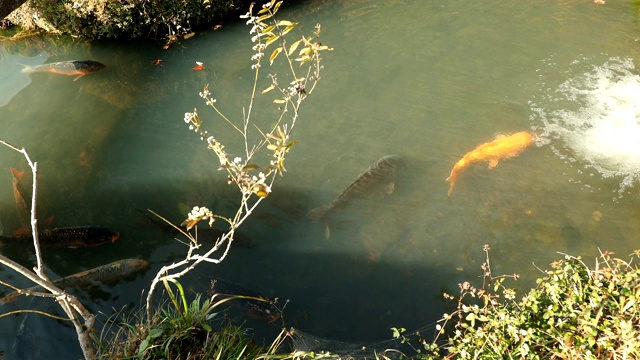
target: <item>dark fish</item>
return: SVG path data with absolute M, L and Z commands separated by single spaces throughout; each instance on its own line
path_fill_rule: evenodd
M 20 71 L 24 73 L 39 72 L 47 72 L 71 76 L 78 75 L 74 80 L 74 81 L 85 75 L 98 71 L 106 67 L 105 65 L 99 62 L 91 60 L 72 60 L 63 62 L 49 63 L 33 67 L 27 66 Z
M 53 281 L 54 284 L 61 289 L 74 288 L 85 288 L 94 286 L 100 283 L 113 283 L 126 278 L 133 274 L 148 268 L 149 264 L 146 260 L 138 259 L 124 259 L 81 272 Z M 21 294 L 17 292 L 14 292 L 0 299 L 0 304 L 5 304 L 16 300 Z M 39 285 L 25 290 L 33 292 L 42 292 L 43 290 Z
M 274 302 L 266 298 L 259 293 L 255 291 L 247 289 L 238 284 L 219 279 L 211 280 L 210 295 L 216 294 L 223 297 L 234 297 L 230 301 L 236 306 L 243 310 L 250 317 L 262 320 L 266 320 L 270 323 L 278 319 L 281 315 L 280 310 L 275 306 Z
M 376 161 L 362 174 L 351 184 L 347 187 L 345 191 L 330 203 L 313 209 L 307 215 L 309 219 L 315 222 L 320 220 L 324 220 L 329 211 L 345 206 L 349 202 L 354 199 L 363 197 L 375 190 L 377 188 L 384 187 L 387 193 L 392 193 L 395 187 L 394 182 L 397 170 L 403 163 L 402 158 L 396 155 L 388 155 Z
M 46 230 L 38 232 L 38 236 L 41 246 L 56 247 L 88 247 L 100 245 L 109 242 L 114 242 L 119 238 L 119 233 L 115 232 L 103 227 L 93 226 L 84 226 L 80 227 L 59 228 Z M 31 234 L 7 236 L 0 236 L 0 243 L 16 243 L 29 244 L 33 243 L 33 238 Z

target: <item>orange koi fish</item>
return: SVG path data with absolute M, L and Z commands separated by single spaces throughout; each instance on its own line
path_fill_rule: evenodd
M 27 66 L 21 70 L 22 73 L 41 72 L 47 72 L 71 76 L 78 75 L 74 80 L 75 81 L 81 77 L 90 73 L 98 71 L 106 67 L 105 65 L 99 62 L 91 60 L 70 60 L 72 61 L 67 61 L 45 64 L 33 67 Z
M 510 158 L 518 155 L 528 147 L 535 143 L 534 137 L 536 133 L 531 133 L 523 131 L 509 135 L 503 135 L 496 137 L 493 141 L 482 144 L 466 154 L 455 165 L 446 181 L 450 182 L 450 188 L 447 195 L 451 195 L 459 173 L 461 171 L 472 163 L 488 161 L 490 169 L 497 166 L 500 159 Z

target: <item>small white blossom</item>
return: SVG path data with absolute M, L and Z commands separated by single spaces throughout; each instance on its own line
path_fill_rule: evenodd
M 187 112 L 186 114 L 185 112 L 184 119 L 185 123 L 190 123 L 193 118 L 193 113 Z
M 242 161 L 243 160 L 239 157 L 235 157 L 237 158 L 234 158 L 233 162 L 237 164 L 240 164 Z

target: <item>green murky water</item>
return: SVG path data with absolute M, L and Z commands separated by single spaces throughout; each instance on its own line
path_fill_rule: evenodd
M 323 27 L 322 42 L 336 49 L 325 55 L 325 72 L 318 88 L 304 105 L 285 177 L 276 184 L 274 192 L 241 231 L 255 242 L 253 249 L 236 248 L 222 265 L 201 268 L 190 285 L 195 291 L 212 277 L 220 277 L 289 302 L 284 317 L 287 324 L 315 335 L 355 342 L 368 342 L 389 338 L 391 326 L 413 329 L 435 322 L 449 307 L 440 294 L 456 291 L 458 282 L 477 279 L 484 257 L 482 245 L 490 244 L 494 273 L 519 273 L 525 289 L 560 252 L 593 258 L 600 247 L 624 257 L 638 246 L 640 203 L 637 192 L 640 169 L 640 150 L 638 116 L 640 83 L 637 9 L 630 0 L 597 5 L 589 1 L 490 2 L 382 1 L 326 1 L 285 7 L 282 12 L 309 33 L 318 21 Z M 54 274 L 65 275 L 129 256 L 150 259 L 153 268 L 133 280 L 80 295 L 95 312 L 138 306 L 141 292 L 161 264 L 179 258 L 185 247 L 146 223 L 137 209 L 149 208 L 179 222 L 184 208 L 202 204 L 221 212 L 229 208 L 232 191 L 213 158 L 183 122 L 184 113 L 197 107 L 203 120 L 212 116 L 197 94 L 207 83 L 223 108 L 240 119 L 251 82 L 249 29 L 242 22 L 200 34 L 165 51 L 153 44 L 86 43 L 65 38 L 48 38 L 0 44 L 0 138 L 27 149 L 39 167 L 39 212 L 43 218 L 52 216 L 52 227 L 97 224 L 122 232 L 119 242 L 93 249 L 47 250 L 44 257 Z M 386 154 L 399 154 L 408 160 L 391 195 L 355 202 L 341 212 L 343 219 L 331 224 L 331 237 L 327 241 L 324 226 L 307 221 L 306 212 L 333 199 L 376 160 Z M 456 162 L 467 152 L 499 135 L 525 130 L 539 134 L 539 144 L 489 170 L 484 163 L 464 169 L 450 197 L 445 180 Z M 19 227 L 8 168 L 28 169 L 19 154 L 0 148 L 0 215 L 5 234 Z M 105 70 L 79 79 L 51 74 L 22 74 L 23 66 L 90 57 L 107 65 Z M 54 344 L 39 344 L 41 356 L 76 354 L 72 329 L 55 335 L 72 350 L 62 350 Z M 22 318 L 3 318 L 0 347 L 9 352 Z M 32 258 L 25 249 L 2 247 L 1 252 L 27 264 Z M 266 338 L 278 328 L 248 319 L 258 335 Z M 59 327 L 54 320 L 36 320 L 35 336 Z M 216 138 L 232 140 L 233 130 L 215 123 Z M 20 280 L 3 270 L 1 276 L 20 285 Z M 205 71 L 191 71 L 197 60 L 205 64 Z M 55 306 L 40 301 L 35 305 L 54 310 Z M 10 308 L 30 305 L 27 300 Z M 162 66 L 150 64 L 160 57 Z

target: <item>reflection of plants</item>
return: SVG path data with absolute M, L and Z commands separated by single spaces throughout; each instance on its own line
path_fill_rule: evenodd
M 452 314 L 446 314 L 441 321 L 445 326 L 438 325 L 438 336 L 446 336 L 445 344 L 440 343 L 441 347 L 448 352 L 448 358 L 463 359 L 486 359 L 503 358 L 536 359 L 635 359 L 640 357 L 640 269 L 623 260 L 612 258 L 608 252 L 602 253 L 592 270 L 578 258 L 566 254 L 564 259 L 551 263 L 553 269 L 545 272 L 546 276 L 537 281 L 538 285 L 519 301 L 515 301 L 515 292 L 503 286 L 504 277 L 492 277 L 488 260 L 489 246 L 485 246 L 487 261 L 483 266 L 485 280 L 482 289 L 477 289 L 466 283 L 460 285 L 461 297 L 446 296 L 458 301 L 458 309 Z M 440 358 L 437 339 L 426 345 L 427 358 Z M 464 299 L 470 297 L 480 299 L 480 304 L 465 304 Z M 454 318 L 458 318 L 452 329 L 445 324 Z M 633 257 L 640 257 L 640 251 L 636 251 Z
M 204 219 L 211 226 L 215 220 L 223 220 L 228 226 L 228 231 L 213 244 L 202 244 L 194 237 L 183 232 L 189 239 L 187 254 L 183 260 L 163 267 L 157 274 L 152 283 L 147 298 L 148 317 L 152 318 L 152 299 L 155 287 L 161 280 L 179 278 L 202 262 L 218 264 L 225 258 L 233 242 L 235 231 L 270 193 L 277 176 L 285 172 L 285 156 L 296 143 L 290 139 L 297 120 L 301 104 L 313 91 L 320 78 L 321 68 L 321 52 L 332 49 L 319 43 L 320 25 L 316 26 L 313 37 L 303 36 L 289 45 L 284 37 L 298 24 L 287 20 L 278 20 L 275 16 L 283 1 L 266 3 L 255 15 L 252 4 L 248 13 L 243 16 L 251 27 L 254 54 L 251 58 L 254 76 L 248 105 L 242 112 L 242 119 L 235 120 L 221 111 L 211 92 L 224 91 L 205 86 L 200 95 L 222 120 L 239 134 L 243 156 L 231 156 L 225 145 L 208 130 L 203 129 L 203 123 L 196 109 L 185 114 L 184 120 L 217 157 L 219 169 L 226 171 L 229 184 L 236 184 L 241 196 L 238 208 L 231 216 L 217 214 L 205 207 L 194 207 L 182 225 L 189 229 Z M 273 102 L 280 113 L 272 125 L 265 127 L 255 120 L 255 102 L 258 95 L 272 92 L 278 93 Z M 266 53 L 272 45 L 277 47 L 270 52 L 269 59 L 270 66 L 279 58 L 284 64 L 288 78 L 286 86 L 281 86 L 276 74 L 269 74 L 270 85 L 258 94 L 258 85 Z M 260 166 L 257 157 L 262 153 L 269 162 Z

